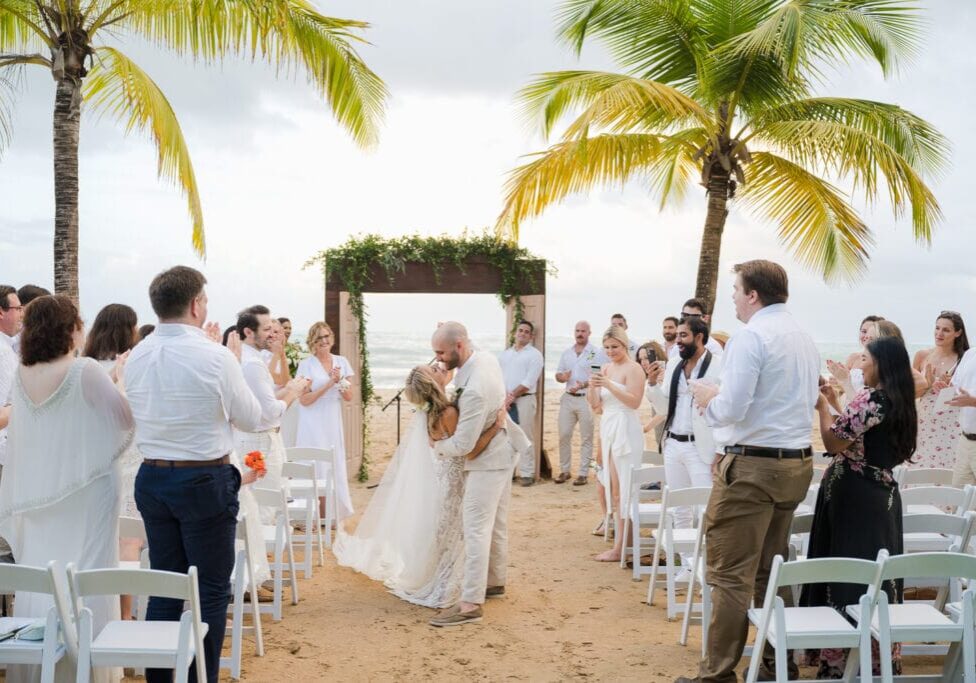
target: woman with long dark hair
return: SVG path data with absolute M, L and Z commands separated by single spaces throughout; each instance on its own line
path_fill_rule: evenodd
M 874 560 L 882 547 L 894 555 L 903 553 L 901 500 L 892 471 L 895 466 L 910 461 L 916 449 L 917 423 L 914 380 L 908 354 L 902 341 L 895 337 L 881 337 L 867 344 L 855 366 L 863 370 L 865 386 L 836 418 L 829 412 L 827 396 L 833 389 L 824 387 L 817 405 L 821 435 L 827 452 L 834 457 L 823 477 L 817 500 L 807 557 L 844 557 Z M 864 588 L 849 584 L 812 584 L 805 587 L 801 600 L 803 606 L 832 606 L 843 614 L 846 606 L 857 602 Z M 818 678 L 841 678 L 846 662 L 846 650 L 825 649 L 813 652 L 811 665 L 819 665 Z M 900 581 L 883 585 L 891 604 L 902 602 L 902 586 Z M 901 673 L 900 648 L 891 652 L 895 673 Z M 878 655 L 873 654 L 874 668 L 878 672 Z
M 97 315 L 87 335 L 83 355 L 94 359 L 109 370 L 114 367 L 117 357 L 130 350 L 139 341 L 137 313 L 130 307 L 123 304 L 109 304 L 102 308 Z
M 932 467 L 952 469 L 955 463 L 954 444 L 960 431 L 959 418 L 959 408 L 950 406 L 939 400 L 940 387 L 950 384 L 953 376 L 964 354 L 970 348 L 964 322 L 960 314 L 954 311 L 941 311 L 935 322 L 934 337 L 935 347 L 921 350 L 915 355 L 913 366 L 923 375 L 925 390 L 919 397 L 917 408 L 918 416 L 918 441 L 916 454 L 912 461 L 914 467 Z

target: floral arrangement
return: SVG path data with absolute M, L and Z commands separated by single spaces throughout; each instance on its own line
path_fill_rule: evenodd
M 296 375 L 298 366 L 301 361 L 310 355 L 304 345 L 299 342 L 288 342 L 284 348 L 285 355 L 289 366 L 290 375 L 294 378 Z
M 244 459 L 244 464 L 249 468 L 259 473 L 266 473 L 267 469 L 263 454 L 261 451 L 252 451 L 247 453 Z

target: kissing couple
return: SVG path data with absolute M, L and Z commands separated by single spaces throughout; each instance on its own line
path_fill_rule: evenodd
M 414 604 L 444 609 L 430 622 L 432 626 L 447 627 L 482 621 L 484 600 L 505 595 L 508 536 L 507 518 L 513 472 L 520 456 L 531 448 L 528 438 L 503 410 L 506 393 L 500 365 L 494 355 L 474 349 L 464 325 L 449 321 L 439 326 L 430 340 L 438 365 L 415 367 L 408 376 L 404 396 L 419 408 L 353 535 L 340 531 L 333 549 L 338 562 L 385 584 L 393 594 Z

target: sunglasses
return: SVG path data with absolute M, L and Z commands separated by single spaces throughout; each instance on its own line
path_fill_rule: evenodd
M 682 312 L 681 317 L 689 318 L 690 317 L 702 317 L 703 314 L 701 313 Z

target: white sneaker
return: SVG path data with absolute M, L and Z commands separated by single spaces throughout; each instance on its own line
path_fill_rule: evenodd
M 690 583 L 692 576 L 692 571 L 688 568 L 680 568 L 674 576 L 674 582 L 677 584 L 687 585 Z

